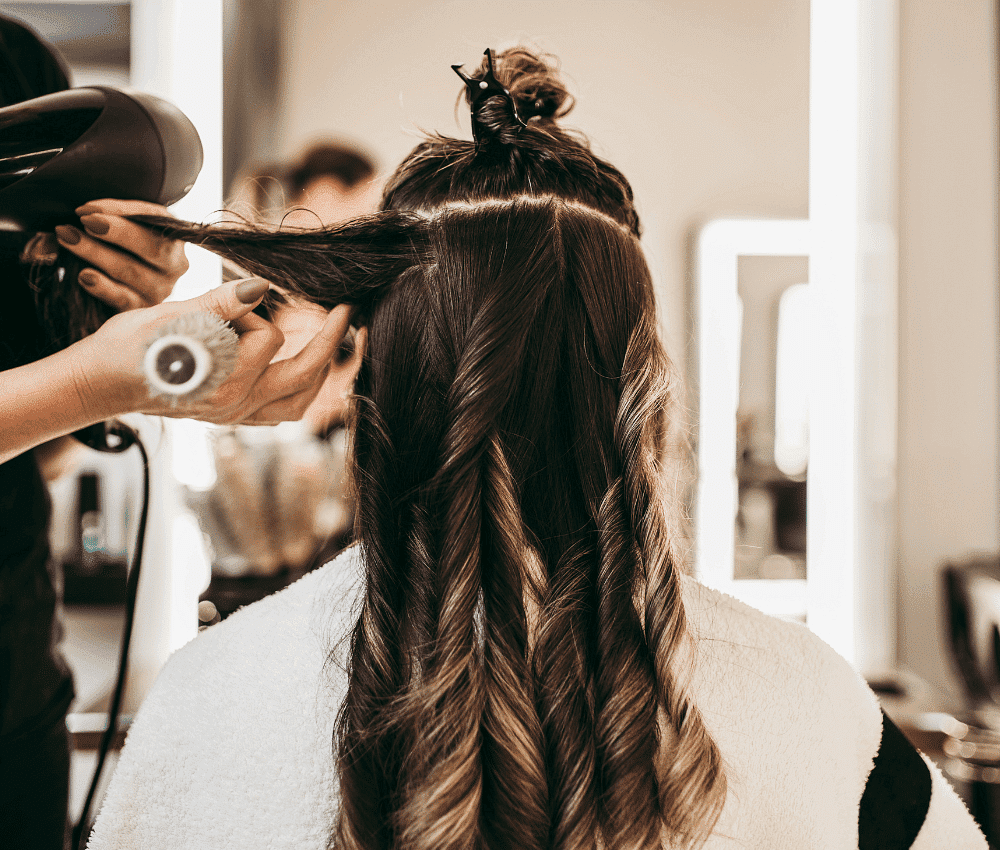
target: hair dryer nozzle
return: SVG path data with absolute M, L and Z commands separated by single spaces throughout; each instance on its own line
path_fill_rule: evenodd
M 146 93 L 127 93 L 108 87 L 83 87 L 50 94 L 0 109 L 0 230 L 45 231 L 76 220 L 75 209 L 89 201 L 105 198 L 142 200 L 168 205 L 180 200 L 191 189 L 202 166 L 203 152 L 198 132 L 188 118 L 171 103 Z

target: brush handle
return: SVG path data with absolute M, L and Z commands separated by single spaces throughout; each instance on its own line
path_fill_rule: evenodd
M 170 334 L 156 338 L 147 350 L 143 363 L 145 377 L 157 392 L 174 396 L 187 395 L 201 387 L 212 371 L 213 355 L 204 341 L 189 335 Z
M 183 399 L 193 401 L 202 396 L 209 396 L 231 374 L 238 358 L 239 348 L 238 338 L 233 329 L 213 314 L 198 311 L 178 316 L 160 329 L 159 335 L 151 340 L 143 357 L 142 370 L 152 393 L 178 402 Z

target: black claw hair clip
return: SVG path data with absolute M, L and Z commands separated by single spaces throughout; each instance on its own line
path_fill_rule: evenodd
M 478 119 L 477 114 L 480 107 L 485 101 L 492 97 L 497 96 L 503 97 L 509 105 L 514 120 L 522 127 L 527 127 L 526 122 L 519 116 L 514 98 L 510 93 L 495 77 L 491 50 L 487 48 L 484 53 L 487 58 L 487 71 L 481 79 L 474 79 L 468 76 L 462 69 L 463 65 L 452 65 L 451 67 L 466 85 L 471 106 L 473 135 L 477 144 L 486 140 L 483 136 L 483 128 Z

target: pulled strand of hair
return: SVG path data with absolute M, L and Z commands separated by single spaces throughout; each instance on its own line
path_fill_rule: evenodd
M 132 220 L 150 227 L 165 236 L 199 245 L 233 262 L 248 273 L 257 275 L 327 309 L 342 303 L 358 305 L 360 314 L 359 322 L 363 321 L 388 288 L 404 271 L 423 260 L 426 253 L 426 219 L 410 212 L 386 211 L 314 230 L 265 228 L 248 225 L 218 224 L 196 224 L 159 216 L 130 216 Z

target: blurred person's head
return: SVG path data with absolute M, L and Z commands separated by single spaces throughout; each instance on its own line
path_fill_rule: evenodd
M 325 226 L 374 211 L 379 200 L 375 183 L 375 165 L 370 156 L 359 148 L 336 142 L 320 142 L 311 147 L 287 170 L 285 178 L 292 208 L 283 219 L 285 224 L 304 227 Z
M 242 219 L 262 223 L 311 229 L 325 226 L 374 211 L 378 203 L 378 188 L 374 159 L 360 147 L 346 143 L 325 141 L 315 143 L 289 164 L 270 162 L 255 165 L 234 181 L 234 191 L 227 207 Z
M 374 160 L 358 146 L 328 141 L 314 144 L 289 166 L 272 163 L 257 166 L 245 177 L 237 180 L 237 192 L 230 202 L 230 208 L 240 219 L 271 223 L 282 227 L 311 229 L 324 227 L 374 211 L 378 202 Z M 285 342 L 277 356 L 283 358 L 295 355 L 322 326 L 326 315 L 322 308 L 286 293 L 276 294 L 259 311 L 272 320 L 285 335 Z M 347 413 L 347 398 L 353 377 L 336 370 L 325 382 L 303 417 L 315 434 L 323 435 L 343 424 Z M 345 359 L 350 357 L 353 335 L 339 355 Z
M 327 225 L 373 211 L 378 201 L 374 188 L 375 166 L 369 155 L 356 147 L 334 142 L 321 142 L 309 148 L 296 163 L 288 169 L 286 179 L 291 204 L 313 213 L 323 227 Z
M 357 536 L 364 553 L 367 593 L 351 643 L 350 683 L 341 714 L 338 749 L 340 816 L 332 844 L 343 848 L 628 847 L 658 846 L 662 832 L 683 846 L 710 833 L 726 795 L 720 755 L 687 691 L 677 529 L 662 486 L 671 454 L 672 369 L 659 340 L 651 276 L 638 240 L 639 225 L 628 181 L 556 121 L 570 109 L 567 93 L 549 61 L 517 48 L 497 56 L 496 76 L 511 93 L 474 103 L 476 142 L 433 136 L 416 148 L 387 182 L 382 212 L 317 231 L 243 231 L 187 226 L 170 231 L 216 251 L 323 308 L 350 302 L 369 337 L 355 388 L 353 422 Z

